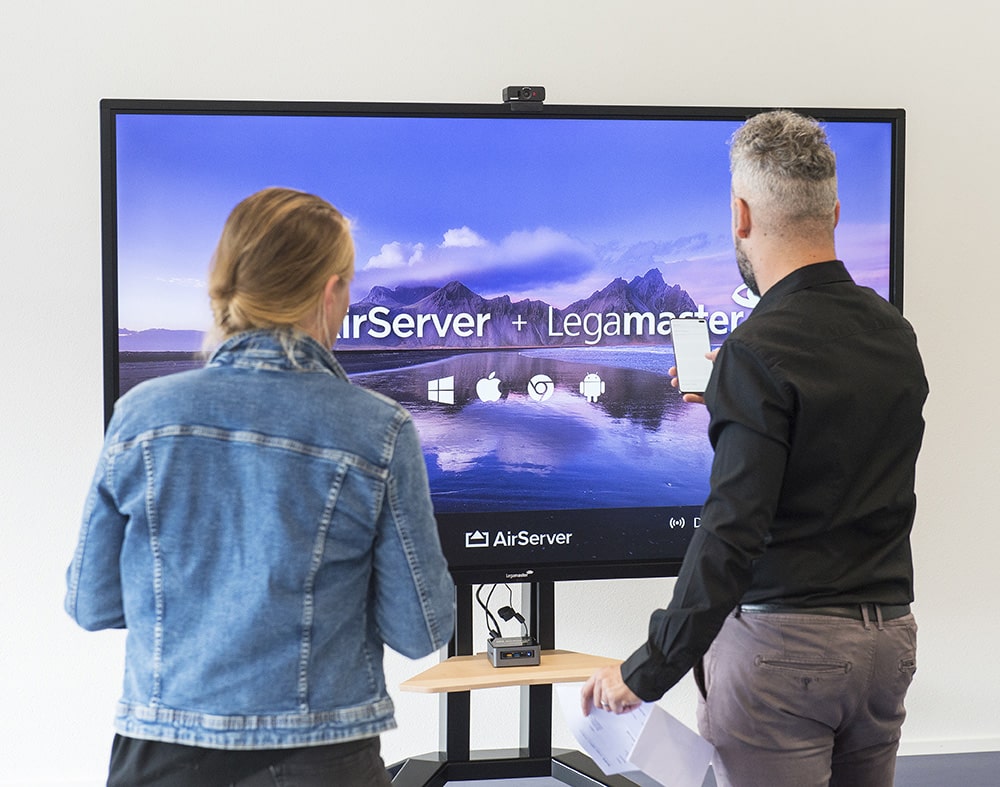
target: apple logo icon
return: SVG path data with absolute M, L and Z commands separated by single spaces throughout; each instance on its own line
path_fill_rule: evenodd
M 495 372 L 490 372 L 489 376 L 479 380 L 476 385 L 476 392 L 479 399 L 485 402 L 497 402 L 501 397 L 500 385 L 501 381 L 495 378 Z

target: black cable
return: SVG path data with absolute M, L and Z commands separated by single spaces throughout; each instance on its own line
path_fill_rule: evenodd
M 478 603 L 484 611 L 487 631 L 491 638 L 501 638 L 500 624 L 489 608 L 492 596 L 496 589 L 497 585 L 493 583 L 484 603 L 481 594 L 484 585 L 480 584 L 477 588 L 475 595 Z M 505 622 L 515 618 L 521 624 L 523 637 L 528 638 L 529 634 L 525 618 L 513 608 L 513 591 L 509 584 L 504 584 L 508 592 L 509 604 L 498 609 L 497 613 Z
M 488 607 L 489 598 L 491 597 L 496 585 L 493 586 L 485 604 L 480 595 L 484 585 L 479 585 L 476 591 L 476 600 L 485 612 L 486 626 L 491 638 L 501 638 L 500 627 L 498 622 L 491 612 Z
M 521 623 L 522 629 L 522 636 L 526 638 L 529 636 L 527 626 L 524 617 L 514 609 L 512 605 L 513 601 L 513 591 L 509 584 L 505 584 L 509 595 L 509 605 L 498 609 L 497 613 L 504 621 L 508 621 L 512 619 L 516 619 Z

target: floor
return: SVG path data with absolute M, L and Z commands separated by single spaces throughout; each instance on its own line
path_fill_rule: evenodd
M 941 755 L 929 755 L 902 757 L 898 760 L 895 787 L 939 787 L 950 785 L 957 787 L 997 787 L 1000 781 L 1000 752 Z M 566 787 L 562 783 L 547 777 L 514 780 L 448 782 L 450 787 Z M 716 783 L 710 771 L 702 787 L 715 787 Z M 655 783 L 644 781 L 638 783 L 654 787 Z

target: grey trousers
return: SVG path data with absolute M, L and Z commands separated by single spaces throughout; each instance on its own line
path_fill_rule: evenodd
M 703 694 L 698 709 L 699 730 L 717 748 L 713 766 L 719 787 L 892 787 L 900 731 L 905 715 L 904 698 L 916 669 L 916 624 L 911 613 L 891 621 L 859 620 L 812 614 L 759 613 L 745 612 L 728 618 L 696 674 Z

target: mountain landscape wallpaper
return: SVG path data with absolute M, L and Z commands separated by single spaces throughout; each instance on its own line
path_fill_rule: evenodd
M 334 352 L 354 382 L 393 397 L 411 412 L 421 435 L 436 512 L 445 518 L 508 512 L 697 511 L 707 492 L 711 458 L 705 408 L 684 404 L 666 374 L 673 360 L 666 318 L 692 312 L 708 319 L 715 347 L 751 312 L 755 301 L 739 277 L 732 249 L 727 141 L 737 122 L 517 118 L 164 115 L 139 113 L 117 120 L 117 296 L 120 393 L 146 379 L 202 366 L 204 335 L 210 320 L 205 284 L 207 267 L 224 220 L 236 202 L 264 186 L 281 185 L 318 193 L 349 218 L 356 247 L 354 297 Z M 841 221 L 837 250 L 856 279 L 888 297 L 891 137 L 878 123 L 832 124 L 828 130 L 840 164 Z M 594 537 L 588 549 L 634 549 Z M 639 529 L 653 522 L 630 514 Z

